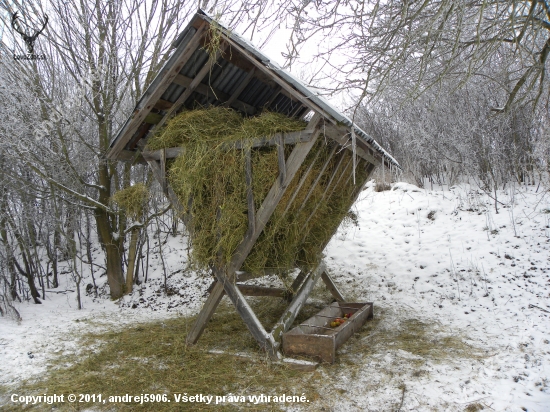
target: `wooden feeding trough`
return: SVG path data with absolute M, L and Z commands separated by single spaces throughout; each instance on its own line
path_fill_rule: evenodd
M 340 347 L 373 316 L 373 303 L 335 302 L 288 332 L 283 334 L 283 352 L 287 355 L 304 355 L 316 358 L 323 362 L 334 363 L 336 350 Z M 352 315 L 338 326 L 330 325 L 334 320 L 345 318 L 346 313 Z
M 112 143 L 108 159 L 147 163 L 168 198 L 189 230 L 191 242 L 206 226 L 210 232 L 204 243 L 208 249 L 201 263 L 211 270 L 214 280 L 207 299 L 187 337 L 189 343 L 196 343 L 223 296 L 227 295 L 256 340 L 272 357 L 279 358 L 282 336 L 290 328 L 317 281 L 321 278 L 337 301 L 346 301 L 327 272 L 321 258 L 323 250 L 355 201 L 375 167 L 399 167 L 396 161 L 369 136 L 307 86 L 279 67 L 243 38 L 214 22 L 200 10 L 173 44 L 172 54 L 146 91 Z M 191 157 L 192 147 L 189 139 L 175 147 L 165 146 L 153 149 L 149 142 L 184 116 L 209 108 L 233 109 L 245 123 L 269 113 L 300 121 L 300 128 L 256 135 L 233 141 L 226 136 L 214 146 L 221 159 L 230 151 L 236 172 L 229 184 L 220 184 L 216 174 L 199 185 L 215 193 L 206 201 L 214 212 L 207 218 L 197 219 L 193 209 L 199 200 L 195 192 L 189 195 L 171 180 L 174 165 Z M 283 298 L 290 303 L 270 332 L 265 329 L 244 296 L 267 296 Z M 246 285 L 242 281 L 272 273 L 297 273 L 288 290 Z M 211 200 L 230 196 L 241 196 L 233 209 Z M 224 171 L 230 164 L 215 158 L 204 170 Z M 239 219 L 237 229 L 228 231 L 222 223 L 234 219 Z M 231 247 L 217 245 L 229 234 L 233 243 Z M 289 244 L 296 250 L 287 252 L 283 261 L 279 252 Z M 267 163 L 273 165 L 269 174 L 257 175 Z M 194 138 L 193 144 L 203 144 L 200 139 Z M 290 230 L 293 234 L 293 243 L 289 243 Z

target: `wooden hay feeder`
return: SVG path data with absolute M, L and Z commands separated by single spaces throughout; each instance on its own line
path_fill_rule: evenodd
M 219 107 L 231 108 L 247 118 L 258 116 L 264 111 L 273 112 L 304 121 L 306 125 L 303 130 L 250 138 L 245 142 L 228 143 L 228 150 L 243 151 L 242 180 L 245 188 L 241 216 L 246 216 L 246 226 L 233 251 L 218 250 L 220 258 L 208 262 L 214 278 L 210 293 L 187 338 L 188 343 L 196 343 L 223 296 L 227 295 L 256 340 L 272 357 L 279 358 L 282 336 L 291 326 L 318 279 L 322 279 L 337 301 L 346 301 L 325 269 L 320 257 L 322 251 L 357 198 L 376 165 L 391 168 L 400 166 L 374 140 L 300 81 L 281 69 L 244 39 L 216 24 L 204 12 L 198 12 L 173 44 L 172 55 L 141 98 L 132 115 L 125 123 L 112 143 L 108 159 L 148 163 L 156 179 L 190 231 L 201 222 L 194 222 L 188 206 L 194 198 L 180 199 L 167 178 L 167 168 L 178 155 L 185 156 L 185 147 L 164 147 L 158 150 L 147 150 L 148 139 L 163 130 L 165 124 L 180 113 L 198 108 Z M 276 220 L 286 216 L 291 210 L 295 214 L 291 223 L 302 236 L 296 244 L 296 256 L 282 267 L 277 266 L 277 250 L 267 257 L 271 265 L 247 274 L 243 268 Z M 270 333 L 265 329 L 247 302 L 245 296 L 262 296 L 283 297 L 291 302 Z M 254 198 L 254 174 L 252 168 L 255 150 L 275 152 L 275 172 L 261 198 Z M 283 270 L 288 273 L 292 268 L 301 269 L 289 290 L 240 284 L 244 280 Z M 323 213 L 331 213 L 337 203 L 340 214 L 328 225 L 323 225 Z M 310 252 L 305 259 L 302 252 L 308 248 Z M 224 164 L 213 164 L 213 168 L 223 168 Z
M 304 355 L 316 358 L 323 362 L 334 363 L 335 359 L 336 350 L 340 347 L 373 316 L 373 303 L 335 302 L 288 332 L 283 334 L 283 352 L 287 355 Z M 353 315 L 338 327 L 331 327 L 331 323 L 334 319 L 342 318 L 349 313 Z

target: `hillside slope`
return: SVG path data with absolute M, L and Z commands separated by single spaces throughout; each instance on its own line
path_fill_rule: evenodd
M 374 301 L 376 323 L 371 332 L 360 334 L 339 352 L 336 365 L 319 367 L 318 391 L 328 394 L 315 400 L 317 407 L 335 411 L 366 410 L 381 411 L 399 408 L 403 410 L 476 410 L 483 407 L 501 411 L 527 410 L 540 412 L 550 410 L 550 225 L 550 197 L 535 187 L 508 188 L 498 193 L 498 215 L 492 198 L 467 185 L 430 191 L 404 183 L 396 183 L 391 191 L 375 192 L 372 184 L 366 188 L 354 209 L 354 218 L 337 233 L 325 251 L 328 268 L 343 291 L 356 301 Z M 65 354 L 90 350 L 76 346 L 77 338 L 84 332 L 105 330 L 139 322 L 192 314 L 199 310 L 210 280 L 186 268 L 185 238 L 168 236 L 162 248 L 166 271 L 167 294 L 164 289 L 164 271 L 158 254 L 151 257 L 149 280 L 120 302 L 85 296 L 83 311 L 76 310 L 74 287 L 69 279 L 59 288 L 67 293 L 49 293 L 43 305 L 17 304 L 24 321 L 19 324 L 0 317 L 0 384 L 6 394 L 24 379 L 42 376 L 51 361 Z

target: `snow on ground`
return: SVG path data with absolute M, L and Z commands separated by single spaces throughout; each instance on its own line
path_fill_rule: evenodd
M 495 212 L 493 201 L 481 192 L 467 186 L 435 191 L 422 190 L 409 184 L 399 183 L 390 191 L 376 193 L 368 188 L 357 206 L 359 225 L 333 239 L 326 251 L 332 272 L 341 274 L 339 282 L 346 282 L 346 272 L 359 275 L 352 283 L 361 291 L 360 296 L 380 307 L 392 308 L 407 307 L 421 319 L 442 324 L 465 333 L 475 346 L 488 348 L 492 355 L 483 361 L 475 360 L 458 365 L 428 365 L 429 379 L 417 379 L 404 382 L 413 396 L 405 397 L 404 408 L 441 410 L 443 405 L 465 405 L 478 399 L 495 410 L 550 411 L 550 213 L 549 198 L 533 187 L 517 191 L 514 187 L 500 193 L 499 201 L 510 206 L 505 208 L 498 204 L 499 214 Z M 372 368 L 386 368 L 403 355 L 389 350 L 384 358 L 373 361 Z M 377 395 L 369 398 L 371 407 L 378 410 L 384 401 L 384 396 Z M 335 410 L 349 410 L 350 404 L 341 403 Z M 373 378 L 365 374 L 364 384 Z
M 401 410 L 462 410 L 474 402 L 499 411 L 525 410 L 539 412 L 550 410 L 550 222 L 550 202 L 548 194 L 538 187 L 509 187 L 498 192 L 498 215 L 492 199 L 482 192 L 466 185 L 436 190 L 420 189 L 407 183 L 396 183 L 390 191 L 374 192 L 372 184 L 364 191 L 354 210 L 358 217 L 357 225 L 348 225 L 340 230 L 325 251 L 329 270 L 342 290 L 362 301 L 373 301 L 377 310 L 396 316 L 414 317 L 428 324 L 443 325 L 445 329 L 467 337 L 468 343 L 485 352 L 486 356 L 436 362 L 427 359 L 420 369 L 410 369 L 410 362 L 416 355 L 389 345 L 385 353 L 377 353 L 354 370 L 354 380 L 345 368 L 335 372 L 346 389 L 346 396 L 318 401 L 319 405 L 335 411 L 364 410 L 388 410 L 402 399 Z M 77 311 L 74 291 L 63 294 L 48 293 L 43 305 L 16 304 L 24 320 L 19 324 L 0 317 L 0 385 L 12 386 L 24 379 L 38 376 L 47 370 L 48 360 L 61 353 L 86 349 L 76 348 L 75 339 L 82 332 L 193 313 L 199 309 L 210 280 L 185 268 L 186 254 L 180 238 L 168 236 L 163 248 L 168 293 L 164 292 L 164 271 L 158 254 L 151 256 L 149 281 L 137 287 L 133 295 L 117 303 L 84 295 L 84 310 Z M 392 319 L 384 319 L 380 327 L 393 328 Z M 74 285 L 66 284 L 59 290 L 74 290 Z
M 82 283 L 82 310 L 78 310 L 74 282 L 69 278 L 60 277 L 61 283 L 58 289 L 49 289 L 41 306 L 28 301 L 15 305 L 23 320 L 18 324 L 12 320 L 0 317 L 0 385 L 12 386 L 25 379 L 42 375 L 47 369 L 49 360 L 59 355 L 73 353 L 87 349 L 76 346 L 76 340 L 79 335 L 86 332 L 98 332 L 108 328 L 117 329 L 129 324 L 158 320 L 176 316 L 188 316 L 199 310 L 211 280 L 192 271 L 184 270 L 186 266 L 185 239 L 163 234 L 161 243 L 166 271 L 166 281 L 168 293 L 164 293 L 164 270 L 159 253 L 150 256 L 148 282 L 134 287 L 134 294 L 118 302 L 112 301 L 105 296 L 96 297 L 91 293 L 85 291 L 88 282 L 92 282 L 89 276 Z M 96 280 L 101 292 L 106 290 L 106 275 L 97 279 L 96 273 Z M 158 239 L 154 243 L 158 249 Z

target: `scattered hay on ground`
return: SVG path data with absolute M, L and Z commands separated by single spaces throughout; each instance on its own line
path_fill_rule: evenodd
M 167 394 L 170 403 L 144 403 L 138 410 L 175 411 L 186 405 L 174 402 L 174 394 L 235 395 L 256 395 L 305 394 L 317 411 L 323 404 L 330 408 L 338 399 L 327 395 L 339 390 L 344 382 L 362 390 L 356 396 L 368 396 L 384 387 L 393 388 L 399 393 L 401 378 L 423 379 L 428 375 L 427 362 L 440 363 L 459 363 L 466 359 L 482 359 L 488 354 L 469 344 L 465 335 L 451 332 L 438 323 L 427 323 L 391 309 L 376 308 L 374 319 L 370 321 L 339 350 L 335 365 L 323 364 L 314 372 L 299 372 L 269 361 L 230 304 L 224 300 L 212 318 L 197 345 L 187 346 L 184 339 L 195 318 L 179 318 L 138 325 L 124 330 L 90 334 L 82 338 L 79 346 L 90 348 L 88 354 L 60 357 L 42 381 L 24 384 L 16 389 L 10 387 L 10 393 L 23 393 L 27 395 L 84 393 L 109 395 Z M 286 307 L 284 300 L 269 298 L 252 298 L 250 303 L 264 325 L 273 325 Z M 219 410 L 278 410 L 278 405 L 216 405 Z M 295 324 L 302 322 L 326 305 L 327 301 L 320 300 L 305 306 Z M 51 410 L 53 406 L 63 410 L 73 410 L 74 404 L 65 403 L 54 405 L 39 404 L 27 406 L 29 410 Z M 209 350 L 220 350 L 229 353 L 243 352 L 254 355 L 255 361 L 224 354 L 211 354 Z M 112 410 L 113 404 L 81 403 L 78 407 L 98 410 Z M 137 410 L 136 403 L 116 403 L 116 411 Z M 6 411 L 21 410 L 21 405 L 8 403 L 1 406 Z M 197 403 L 192 406 L 194 411 L 208 410 L 211 406 Z M 388 353 L 394 354 L 391 362 L 385 361 Z
M 23 384 L 16 392 L 32 395 L 47 394 L 77 394 L 102 394 L 103 396 L 153 394 L 166 394 L 171 401 L 139 404 L 133 403 L 102 404 L 86 402 L 76 404 L 80 408 L 93 408 L 97 410 L 137 411 L 179 411 L 191 405 L 175 403 L 174 394 L 234 395 L 245 396 L 265 394 L 278 396 L 282 394 L 306 396 L 312 403 L 321 396 L 306 378 L 310 374 L 290 369 L 284 365 L 272 363 L 261 350 L 232 306 L 227 302 L 222 302 L 198 343 L 188 346 L 185 342 L 186 335 L 195 318 L 179 318 L 138 325 L 124 330 L 87 334 L 78 345 L 94 349 L 83 356 L 60 357 L 42 381 Z M 252 299 L 251 305 L 262 317 L 262 321 L 281 315 L 286 306 L 284 301 L 271 298 Z M 281 410 L 278 404 L 256 404 L 248 403 L 238 405 L 238 410 Z M 29 405 L 27 409 L 38 410 L 51 410 L 53 406 L 62 410 L 74 410 L 74 404 L 66 402 L 54 405 L 41 404 Z M 226 350 L 230 353 L 244 352 L 254 355 L 255 360 L 248 360 L 225 354 L 211 354 L 208 350 Z M 193 403 L 192 411 L 212 410 L 212 405 Z M 2 410 L 11 411 L 21 410 L 21 405 L 8 403 L 2 406 Z M 222 404 L 213 406 L 218 410 L 236 410 L 235 404 Z M 265 312 L 260 309 L 266 304 L 266 299 L 270 299 L 269 305 L 274 311 Z M 306 312 L 319 311 L 316 307 L 306 308 Z

